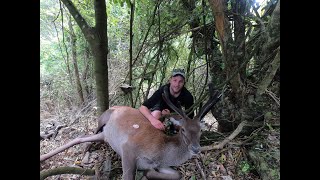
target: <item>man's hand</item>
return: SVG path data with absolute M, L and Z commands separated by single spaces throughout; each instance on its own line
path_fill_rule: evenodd
M 165 130 L 165 128 L 162 122 L 156 119 L 155 119 L 151 121 L 150 121 L 152 125 L 156 128 L 161 130 Z
M 162 111 L 162 115 L 165 115 L 170 114 L 170 110 L 168 109 L 163 109 Z

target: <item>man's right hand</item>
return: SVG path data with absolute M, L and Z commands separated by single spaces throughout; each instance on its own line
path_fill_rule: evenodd
M 147 107 L 142 105 L 139 109 L 139 110 L 150 122 L 156 129 L 159 129 L 164 131 L 165 129 L 165 128 L 162 122 L 160 121 L 152 115 L 150 111 Z M 159 117 L 161 116 L 161 112 L 159 111 L 160 114 Z
M 165 130 L 165 128 L 163 124 L 160 120 L 155 119 L 151 121 L 151 124 L 156 128 L 161 130 Z

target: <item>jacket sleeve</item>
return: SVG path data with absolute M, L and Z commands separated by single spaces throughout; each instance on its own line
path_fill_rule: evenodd
M 150 98 L 145 101 L 144 101 L 142 105 L 146 106 L 148 109 L 149 109 L 155 106 L 162 98 L 161 93 L 161 89 L 158 89 L 158 90 L 154 92 L 154 93 Z

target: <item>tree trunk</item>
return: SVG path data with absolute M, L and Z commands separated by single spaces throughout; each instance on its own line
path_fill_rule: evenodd
M 269 57 L 270 59 L 270 54 L 273 54 L 273 58 L 275 55 L 276 54 L 272 52 L 280 45 L 280 0 L 279 0 L 271 16 L 270 22 L 269 22 L 267 27 L 266 28 L 265 38 L 262 45 L 262 53 L 259 59 L 261 59 L 261 61 L 266 61 Z
M 107 27 L 107 22 L 106 5 L 105 0 L 96 0 L 94 1 L 95 13 L 95 18 L 96 22 L 95 31 L 96 41 L 91 42 L 93 51 L 96 57 L 95 62 L 95 72 L 97 87 L 97 97 L 99 101 L 97 101 L 100 114 L 102 114 L 105 110 L 109 108 L 109 102 L 108 79 L 108 65 L 107 58 L 108 50 Z
M 256 92 L 256 96 L 260 96 L 264 93 L 271 82 L 280 66 L 280 46 L 277 54 L 272 62 L 269 67 L 269 68 L 266 73 L 265 77 L 263 79 L 260 83 Z
M 226 5 L 224 4 L 225 0 L 209 0 L 209 3 L 212 10 L 215 22 L 216 29 L 219 35 L 220 44 L 222 49 L 222 57 L 225 64 L 225 68 L 224 70 L 226 73 L 227 79 L 233 76 L 233 77 L 234 78 L 230 79 L 230 84 L 233 92 L 235 95 L 235 99 L 240 98 L 241 93 L 241 89 L 240 88 L 241 82 L 240 75 L 238 71 L 239 65 L 235 58 L 234 57 L 234 48 L 236 45 L 233 40 L 232 37 L 232 32 L 231 30 L 229 21 L 227 16 L 225 12 L 226 8 Z
M 239 67 L 239 63 L 235 57 L 235 53 L 234 49 L 238 46 L 232 38 L 232 32 L 229 20 L 225 11 L 227 10 L 225 0 L 208 0 L 213 13 L 215 24 L 216 30 L 219 36 L 220 44 L 222 51 L 222 59 L 224 63 L 225 67 L 223 70 L 226 75 L 226 79 L 230 79 L 230 85 L 232 90 L 230 94 L 229 94 L 231 106 L 227 106 L 231 108 L 226 110 L 232 115 L 229 117 L 229 121 L 221 120 L 218 118 L 217 120 L 219 124 L 217 129 L 222 132 L 232 131 L 241 121 L 240 114 L 241 114 L 239 110 L 241 105 L 241 101 L 240 101 L 242 93 L 241 85 L 242 83 L 240 78 Z M 242 33 L 243 32 L 237 31 Z M 239 27 L 239 25 L 236 26 Z
M 95 62 L 94 60 L 95 78 L 96 82 L 97 102 L 99 116 L 107 109 L 109 108 L 109 101 L 108 80 L 108 69 L 107 58 L 108 50 L 107 27 L 107 22 L 106 5 L 105 0 L 95 0 L 94 3 L 96 27 L 90 27 L 70 0 L 62 0 L 62 1 L 69 11 L 79 26 L 89 44 L 94 56 Z
M 244 18 L 246 10 L 246 1 L 244 0 L 236 0 L 238 1 L 233 1 L 232 6 L 233 15 L 234 19 L 234 40 L 235 38 L 234 55 L 235 55 L 234 60 L 236 62 L 240 65 L 241 64 L 244 62 L 245 52 L 245 27 Z M 240 70 L 240 77 L 242 77 L 242 79 L 245 79 L 246 75 L 246 68 L 244 68 Z
M 133 54 L 132 50 L 133 42 L 133 28 L 134 14 L 135 4 L 135 0 L 133 0 L 133 2 L 130 1 L 130 11 L 131 9 L 130 18 L 130 47 L 129 51 L 130 55 L 129 66 L 129 86 L 132 86 L 132 78 L 133 62 Z M 133 93 L 131 90 L 129 94 L 130 98 L 130 104 L 132 108 L 133 106 Z
M 72 21 L 70 15 L 68 19 L 69 20 L 68 25 L 69 25 L 70 33 L 70 37 L 72 53 L 72 57 L 74 68 L 74 72 L 76 81 L 76 85 L 77 91 L 79 96 L 80 104 L 83 104 L 84 100 L 82 87 L 81 85 L 79 73 L 77 61 L 76 43 L 76 36 L 73 29 L 72 25 Z
M 260 55 L 259 53 L 259 58 L 258 65 L 262 68 L 263 64 L 271 59 L 273 59 L 274 60 L 270 63 L 265 63 L 268 65 L 267 69 L 264 73 L 264 78 L 260 81 L 256 94 L 257 97 L 261 96 L 265 91 L 271 82 L 277 71 L 280 66 L 280 0 L 279 0 L 271 16 L 270 22 L 269 22 L 264 35 L 262 36 L 260 42 L 266 42 L 262 44 L 262 50 Z

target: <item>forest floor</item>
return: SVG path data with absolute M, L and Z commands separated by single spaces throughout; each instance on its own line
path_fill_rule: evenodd
M 262 128 L 257 132 L 250 135 L 250 141 L 244 142 L 249 137 L 243 136 L 236 137 L 232 141 L 225 145 L 223 149 L 211 150 L 205 152 L 201 152 L 199 156 L 189 160 L 180 166 L 175 168 L 183 174 L 183 179 L 192 180 L 198 179 L 217 180 L 247 180 L 272 179 L 280 179 L 280 130 L 272 127 Z M 48 139 L 40 140 L 40 154 L 45 154 L 56 148 L 81 135 L 93 134 L 97 125 L 95 108 L 86 107 L 81 109 L 65 110 L 55 110 L 53 111 L 41 110 L 40 117 L 40 131 L 44 132 L 50 128 L 60 126 L 59 132 Z M 109 175 L 110 179 L 120 180 L 122 174 L 120 157 L 106 144 L 102 144 L 94 143 L 87 163 L 83 165 L 82 161 L 85 144 L 76 145 L 56 155 L 45 161 L 40 163 L 40 171 L 52 169 L 59 167 L 79 167 L 87 169 L 93 169 L 98 166 L 102 169 L 103 162 L 111 162 L 111 171 Z M 209 120 L 213 118 L 211 114 L 206 119 L 206 129 L 201 137 L 201 146 L 211 145 L 220 142 L 230 134 L 223 134 L 216 132 L 215 124 L 211 125 Z M 73 174 L 64 174 L 47 177 L 47 180 L 65 179 L 66 180 L 93 179 L 93 176 L 88 176 Z

